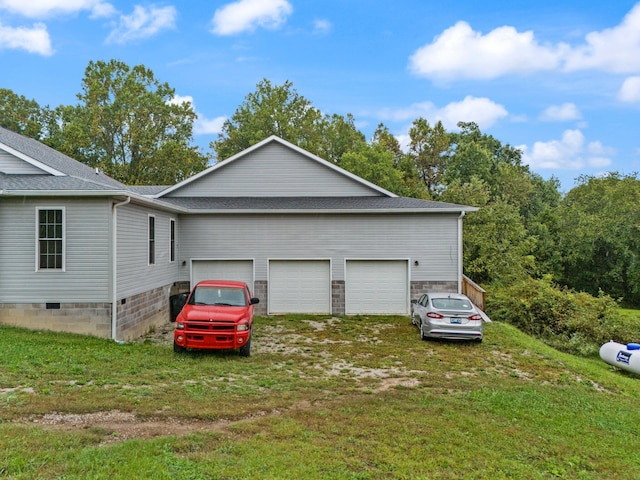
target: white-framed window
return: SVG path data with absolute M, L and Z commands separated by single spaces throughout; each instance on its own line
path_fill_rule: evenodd
M 176 252 L 176 223 L 175 219 L 171 218 L 169 222 L 170 222 L 170 227 L 169 250 L 170 248 L 169 256 L 169 260 L 171 263 L 175 262 Z
M 155 265 L 155 216 L 149 214 L 148 221 L 148 265 Z
M 36 207 L 36 271 L 65 271 L 65 207 Z

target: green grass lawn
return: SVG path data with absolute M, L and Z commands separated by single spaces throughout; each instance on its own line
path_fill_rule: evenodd
M 417 329 L 404 317 L 330 317 L 286 316 L 258 318 L 250 359 L 231 353 L 173 353 L 171 343 L 156 335 L 146 341 L 122 345 L 95 338 L 0 327 L 0 478 L 23 479 L 249 479 L 397 479 L 465 478 L 478 479 L 575 479 L 640 478 L 640 377 L 614 369 L 598 359 L 579 358 L 557 352 L 508 325 L 497 322 L 486 324 L 483 344 L 420 341 Z

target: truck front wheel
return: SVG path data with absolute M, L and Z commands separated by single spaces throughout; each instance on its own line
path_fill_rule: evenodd
M 251 348 L 251 339 L 252 335 L 250 335 L 247 341 L 243 346 L 239 348 L 239 352 L 241 356 L 248 357 L 250 356 Z
M 175 353 L 183 353 L 185 350 L 185 348 L 177 344 L 174 339 L 173 349 Z

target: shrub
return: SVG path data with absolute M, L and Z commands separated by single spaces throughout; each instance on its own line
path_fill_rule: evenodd
M 513 324 L 523 331 L 540 338 L 551 346 L 567 352 L 585 356 L 597 354 L 601 345 L 610 340 L 626 343 L 640 340 L 640 323 L 620 315 L 617 301 L 606 295 L 594 296 L 554 285 L 550 277 L 539 279 L 528 278 L 506 286 L 495 286 L 489 289 L 487 297 L 487 310 L 492 319 Z

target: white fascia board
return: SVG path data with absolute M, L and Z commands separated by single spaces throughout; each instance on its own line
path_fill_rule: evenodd
M 264 140 L 232 156 L 225 160 L 220 161 L 214 165 L 193 176 L 188 178 L 177 184 L 153 196 L 155 198 L 159 198 L 189 183 L 245 156 L 267 144 L 274 141 L 303 155 L 339 173 L 388 197 L 396 197 L 399 196 L 378 186 L 331 163 L 277 136 L 273 135 Z
M 41 170 L 54 176 L 67 176 L 65 173 L 53 168 L 38 161 L 0 142 L 0 148 L 10 154 L 20 159 Z

